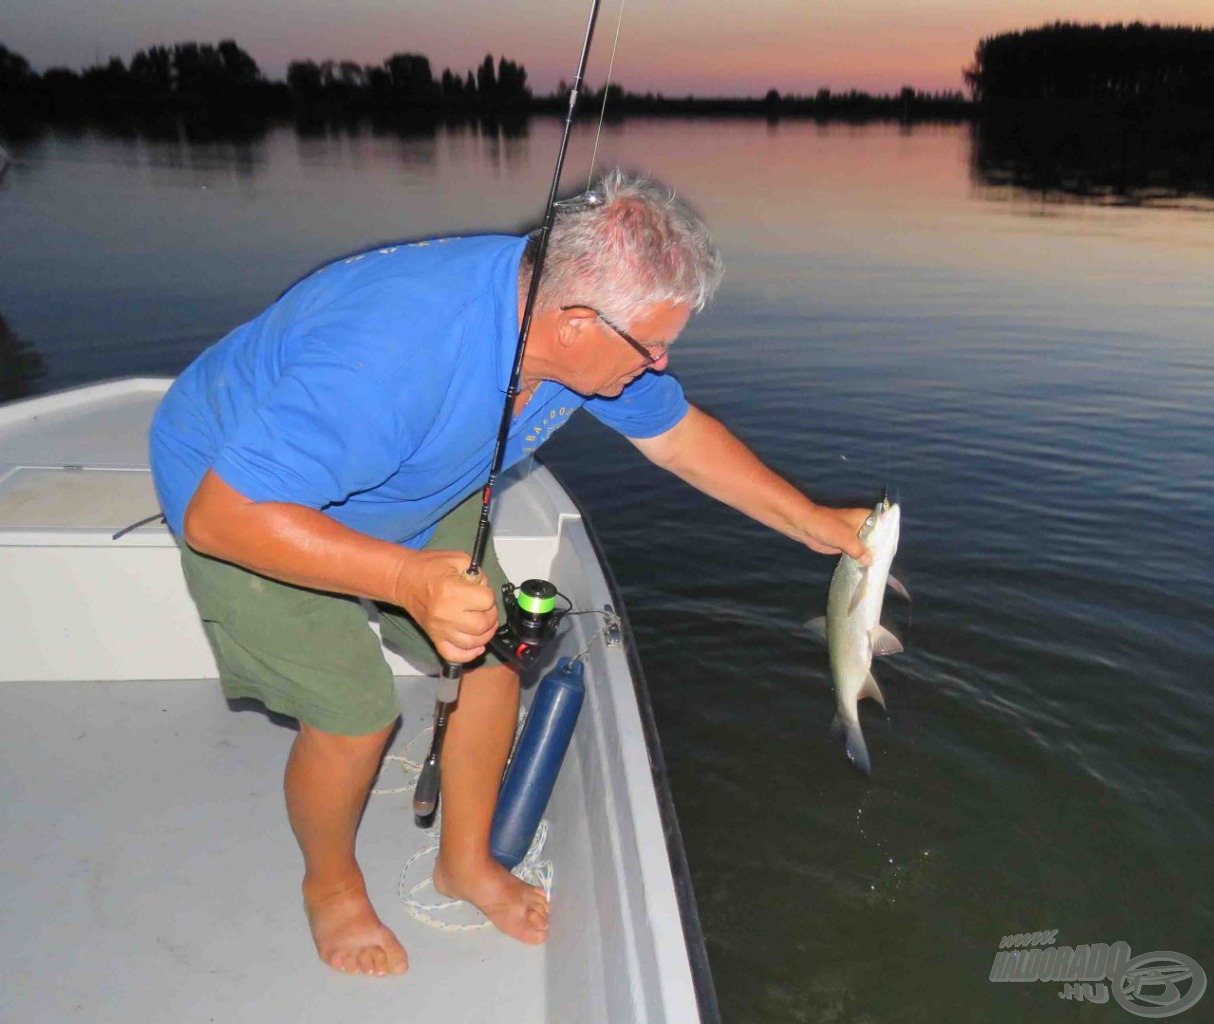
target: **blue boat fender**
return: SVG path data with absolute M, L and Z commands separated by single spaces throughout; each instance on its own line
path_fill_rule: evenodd
M 582 661 L 563 657 L 539 682 L 513 757 L 502 782 L 491 827 L 490 845 L 493 857 L 507 868 L 513 869 L 526 855 L 548 803 L 569 744 L 585 697 L 584 668 Z

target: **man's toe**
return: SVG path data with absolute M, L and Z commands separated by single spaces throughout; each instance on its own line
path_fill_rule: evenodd
M 408 958 L 405 949 L 398 943 L 387 947 L 388 970 L 391 974 L 404 974 L 408 968 Z

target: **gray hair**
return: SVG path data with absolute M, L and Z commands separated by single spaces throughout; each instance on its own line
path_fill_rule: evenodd
M 610 318 L 628 327 L 646 307 L 665 301 L 702 310 L 718 288 L 725 268 L 703 220 L 674 190 L 654 180 L 613 169 L 600 177 L 586 194 L 559 203 L 540 279 L 537 311 L 577 302 L 591 305 Z M 527 286 L 537 247 L 535 235 L 524 256 L 520 286 Z

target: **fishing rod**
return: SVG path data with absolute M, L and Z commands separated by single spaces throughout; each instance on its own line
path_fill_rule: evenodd
M 549 237 L 555 220 L 558 190 L 601 0 L 593 0 L 574 82 L 570 91 L 568 108 L 544 217 L 538 238 L 513 364 L 487 482 L 483 490 L 481 512 L 466 577 L 472 582 L 478 582 L 489 537 L 492 492 L 501 469 L 521 378 L 522 367 Z M 516 591 L 505 587 L 508 607 L 507 621 L 490 642 L 490 648 L 509 662 L 524 665 L 535 662 L 541 645 L 551 638 L 556 626 L 555 607 L 556 588 L 548 581 L 528 580 Z M 418 824 L 426 827 L 433 821 L 439 797 L 441 752 L 451 706 L 458 697 L 464 666 L 442 660 L 437 690 L 434 725 L 431 746 L 420 773 L 413 800 L 413 813 Z

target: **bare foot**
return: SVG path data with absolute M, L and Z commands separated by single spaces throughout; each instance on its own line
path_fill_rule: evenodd
M 434 886 L 442 895 L 472 903 L 503 933 L 528 944 L 542 944 L 547 936 L 549 906 L 542 888 L 524 883 L 496 861 L 491 860 L 484 866 L 456 871 L 448 868 L 440 854 L 433 873 Z
M 404 974 L 408 967 L 408 959 L 404 948 L 391 931 L 380 922 L 360 881 L 321 895 L 311 895 L 305 883 L 305 909 L 318 954 L 325 963 L 344 973 L 381 976 Z

